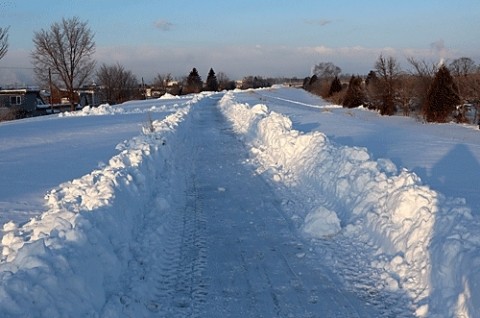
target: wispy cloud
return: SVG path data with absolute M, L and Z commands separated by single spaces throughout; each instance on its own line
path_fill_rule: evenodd
M 33 67 L 30 63 L 30 52 L 26 50 L 20 49 L 14 49 L 8 51 L 4 58 L 0 62 L 0 87 L 10 85 L 36 85 L 36 81 L 34 77 L 33 71 Z
M 446 50 L 445 44 L 443 40 L 441 39 L 439 40 L 434 42 L 430 44 L 430 47 L 434 50 L 438 52 L 442 52 Z
M 332 23 L 332 21 L 331 20 L 323 19 L 320 19 L 316 20 L 306 20 L 305 23 L 307 24 L 320 26 L 322 27 Z
M 397 55 L 399 52 L 395 49 L 390 47 L 376 48 L 369 48 L 361 46 L 337 47 L 329 47 L 321 45 L 322 46 L 304 47 L 298 48 L 299 51 L 303 53 L 308 55 L 317 54 L 318 56 L 329 57 L 357 57 L 361 56 L 365 57 L 370 56 L 376 57 L 381 53 L 389 55 Z
M 171 73 L 175 76 L 186 76 L 190 70 L 195 66 L 204 78 L 212 66 L 216 72 L 224 72 L 233 79 L 238 79 L 248 75 L 277 76 L 310 76 L 311 67 L 320 62 L 331 62 L 341 67 L 344 73 L 357 74 L 367 74 L 374 66 L 376 60 L 380 54 L 396 57 L 404 68 L 410 67 L 405 57 L 413 57 L 430 61 L 438 61 L 445 50 L 445 45 L 440 42 L 430 47 L 418 48 L 373 47 L 357 46 L 346 46 L 334 47 L 326 45 L 295 47 L 288 46 L 254 45 L 221 45 L 213 48 L 209 45 L 190 47 L 169 47 L 153 45 L 131 46 L 99 46 L 96 50 L 95 57 L 97 64 L 118 62 L 127 69 L 132 71 L 138 78 L 144 78 L 147 82 L 151 80 L 159 73 Z M 11 50 L 0 62 L 0 66 L 29 66 L 29 52 L 25 51 Z M 0 69 L 0 84 L 24 83 L 31 84 L 35 82 L 28 80 L 27 76 L 16 69 Z M 453 57 L 454 50 L 447 50 L 447 59 Z
M 430 44 L 430 47 L 432 51 L 432 53 L 438 55 L 439 59 L 439 63 L 442 64 L 446 61 L 445 60 L 452 56 L 451 50 L 449 50 L 445 44 L 444 40 L 440 39 Z
M 160 19 L 155 22 L 155 26 L 156 28 L 161 30 L 162 31 L 170 31 L 174 25 L 170 22 L 166 20 Z

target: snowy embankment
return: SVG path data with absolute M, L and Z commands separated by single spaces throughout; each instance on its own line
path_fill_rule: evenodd
M 406 293 L 411 300 L 418 317 L 476 317 L 480 311 L 480 249 L 479 220 L 473 217 L 462 199 L 452 200 L 430 189 L 413 173 L 405 170 L 397 171 L 397 167 L 388 159 L 373 160 L 365 148 L 339 146 L 331 143 L 324 134 L 317 132 L 303 134 L 292 129 L 290 118 L 268 110 L 266 105 L 258 104 L 253 106 L 236 102 L 234 93 L 227 93 L 218 105 L 232 123 L 236 132 L 243 138 L 262 167 L 273 179 L 295 192 L 296 198 L 304 199 L 306 212 L 297 211 L 296 217 L 302 218 L 302 228 L 307 237 L 335 239 L 337 235 L 355 242 L 360 241 L 376 249 L 369 265 L 381 273 L 377 279 L 382 282 L 377 286 L 389 291 Z
M 0 267 L 0 316 L 84 317 L 98 315 L 113 290 L 118 290 L 119 278 L 131 257 L 129 246 L 136 226 L 142 219 L 143 207 L 154 189 L 158 173 L 171 165 L 174 145 L 177 137 L 177 126 L 185 123 L 192 105 L 206 95 L 200 94 L 163 120 L 153 121 L 144 125 L 144 134 L 116 146 L 119 152 L 102 167 L 78 179 L 62 184 L 47 195 L 48 211 L 22 226 L 11 222 L 4 225 L 2 260 Z M 87 109 L 75 115 L 97 114 L 106 111 L 105 106 L 94 110 Z

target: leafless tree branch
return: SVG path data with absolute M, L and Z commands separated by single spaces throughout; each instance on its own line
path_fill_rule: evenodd
M 118 63 L 114 65 L 110 65 L 102 64 L 100 68 L 96 73 L 97 81 L 105 95 L 105 97 L 109 103 L 119 103 L 131 99 L 135 92 L 135 90 L 138 86 L 138 82 L 132 72 L 125 70 L 123 66 Z
M 95 51 L 95 43 L 93 40 L 94 35 L 85 22 L 80 21 L 77 17 L 69 19 L 62 19 L 61 23 L 56 23 L 52 24 L 49 30 L 42 30 L 34 33 L 33 43 L 35 48 L 31 55 L 35 73 L 38 79 L 45 84 L 48 80 L 48 76 L 49 70 L 51 70 L 53 86 L 65 88 L 68 91 L 72 107 L 74 110 L 74 91 L 83 85 L 92 74 L 95 66 L 95 62 L 92 57 Z
M 0 60 L 5 56 L 8 50 L 8 33 L 9 27 L 5 28 L 1 28 L 0 26 Z

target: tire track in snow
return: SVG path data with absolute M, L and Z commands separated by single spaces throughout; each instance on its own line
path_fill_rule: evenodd
M 203 317 L 202 310 L 207 295 L 204 274 L 206 266 L 205 219 L 200 203 L 195 175 L 191 173 L 194 163 L 191 159 L 191 149 L 183 146 L 189 142 L 178 137 L 173 144 L 162 145 L 173 149 L 166 149 L 167 157 L 155 167 L 157 184 L 151 191 L 150 199 L 139 209 L 138 214 L 143 218 L 135 227 L 133 235 L 135 239 L 128 248 L 131 257 L 125 251 L 126 266 L 118 292 L 110 296 L 100 317 Z
M 133 258 L 129 263 L 127 272 L 131 275 L 123 293 L 119 295 L 119 301 L 123 314 L 129 317 L 198 317 L 202 317 L 202 312 L 207 294 L 207 285 L 205 281 L 206 255 L 206 247 L 205 232 L 206 222 L 198 198 L 194 177 L 188 177 L 185 192 L 181 191 L 170 198 L 175 202 L 175 206 L 171 207 L 156 208 L 155 202 L 148 206 L 149 211 L 144 221 L 138 228 L 138 239 L 132 248 L 134 252 Z M 163 197 L 159 196 L 151 201 L 158 200 L 165 203 Z M 103 316 L 110 317 L 116 317 L 117 313 Z
M 185 204 L 183 209 L 172 212 L 165 225 L 165 232 L 162 238 L 165 243 L 163 256 L 159 260 L 158 276 L 154 292 L 155 298 L 154 302 L 159 304 L 158 313 L 173 317 L 201 317 L 202 308 L 207 295 L 204 274 L 206 266 L 206 253 L 205 232 L 206 222 L 199 204 L 195 176 L 190 176 L 187 181 L 187 188 L 184 200 Z

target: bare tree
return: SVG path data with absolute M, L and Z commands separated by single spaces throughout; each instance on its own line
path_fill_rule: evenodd
M 416 83 L 416 90 L 417 101 L 414 106 L 417 110 L 421 110 L 425 105 L 428 90 L 432 82 L 434 77 L 438 70 L 439 65 L 438 64 L 426 62 L 425 60 L 418 60 L 412 57 L 408 57 L 407 59 L 410 64 L 413 68 L 410 72 L 411 75 L 413 75 Z
M 453 76 L 465 76 L 465 77 L 475 72 L 476 71 L 476 67 L 475 62 L 470 58 L 466 57 L 462 57 L 452 61 L 449 65 L 449 69 L 451 72 Z
M 71 105 L 73 111 L 75 108 L 75 90 L 83 85 L 92 75 L 95 66 L 95 62 L 92 58 L 95 48 L 95 44 L 93 40 L 94 35 L 85 22 L 80 21 L 78 17 L 68 19 L 63 18 L 61 22 L 52 24 L 49 30 L 42 30 L 39 32 L 35 32 L 33 40 L 35 48 L 31 55 L 35 73 L 38 79 L 43 83 L 49 82 L 58 88 L 64 88 L 67 90 Z
M 341 72 L 341 68 L 337 66 L 331 62 L 322 62 L 315 65 L 312 69 L 313 74 L 310 81 L 309 84 L 308 91 L 317 95 L 327 98 L 329 94 L 331 84 L 335 77 L 338 77 Z
M 397 61 L 394 57 L 390 57 L 386 58 L 381 54 L 377 60 L 375 64 L 375 69 L 378 80 L 374 82 L 378 87 L 378 92 L 380 96 L 379 110 L 382 115 L 393 115 L 396 110 L 395 102 L 396 88 L 395 86 L 399 75 L 401 71 L 399 65 Z
M 453 60 L 449 65 L 449 69 L 454 77 L 459 90 L 459 92 L 462 103 L 458 108 L 457 120 L 461 122 L 468 122 L 472 119 L 474 123 L 478 123 L 478 111 L 480 107 L 480 68 L 478 68 L 473 60 L 467 57 L 464 57 Z M 473 108 L 474 112 L 473 116 L 467 116 L 468 108 Z
M 5 28 L 1 28 L 0 26 L 0 60 L 5 56 L 8 50 L 8 33 L 9 27 Z
M 326 79 L 330 81 L 341 73 L 341 68 L 337 66 L 331 62 L 322 62 L 315 65 L 312 72 L 315 75 L 320 79 Z
M 225 90 L 230 90 L 235 89 L 236 85 L 234 81 L 230 80 L 228 76 L 223 72 L 219 72 L 217 75 L 218 85 L 219 83 L 219 89 L 220 91 Z
M 414 76 L 409 74 L 401 74 L 399 77 L 397 90 L 396 90 L 399 102 L 404 116 L 410 116 L 413 101 L 415 100 L 416 94 L 416 82 Z
M 165 74 L 157 74 L 157 75 L 154 79 L 153 84 L 157 90 L 158 88 L 162 94 L 166 93 L 168 91 L 168 87 L 171 82 L 172 82 L 173 78 L 170 72 Z
M 434 63 L 429 63 L 424 60 L 418 60 L 412 57 L 408 57 L 407 60 L 414 69 L 412 73 L 416 75 L 421 77 L 433 79 L 438 70 L 438 65 Z
M 117 64 L 111 65 L 102 64 L 100 68 L 96 73 L 97 81 L 105 95 L 105 97 L 109 103 L 120 103 L 132 99 L 136 92 L 138 85 L 138 81 L 131 71 L 125 70 L 123 66 L 118 63 Z
M 480 69 L 478 69 L 477 72 L 470 76 L 470 79 L 468 88 L 468 97 L 469 95 L 468 101 L 473 104 L 472 105 L 474 108 L 474 115 L 473 122 L 476 123 L 480 123 L 479 113 L 480 109 Z

